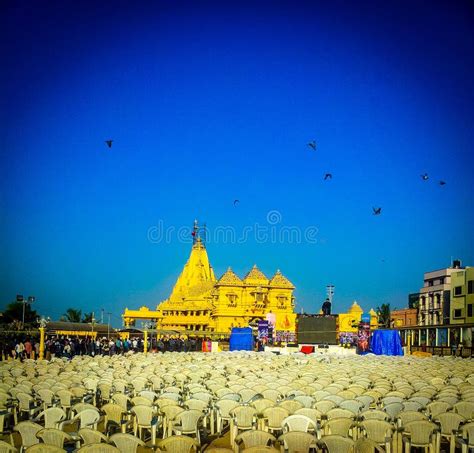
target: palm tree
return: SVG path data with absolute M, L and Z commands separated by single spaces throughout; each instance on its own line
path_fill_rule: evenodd
M 68 308 L 62 318 L 66 321 L 69 322 L 81 322 L 81 318 L 82 312 L 81 310 L 72 308 Z
M 381 327 L 390 328 L 391 320 L 391 315 L 390 304 L 383 304 L 379 307 L 377 307 L 378 322 Z
M 91 323 L 93 318 L 93 312 L 89 312 L 91 313 L 84 313 L 82 320 L 82 323 Z
M 7 305 L 0 319 L 0 323 L 4 323 L 6 324 L 14 322 L 16 320 L 21 322 L 23 315 L 23 308 L 24 310 L 24 317 L 25 323 L 34 323 L 38 317 L 38 313 L 32 309 L 30 303 L 23 304 L 22 302 L 18 302 L 14 301 Z

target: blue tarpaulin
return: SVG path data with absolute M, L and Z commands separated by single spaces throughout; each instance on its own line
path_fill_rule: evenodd
M 400 336 L 398 330 L 376 330 L 372 332 L 371 341 L 371 352 L 377 355 L 403 355 L 403 351 Z
M 253 337 L 252 328 L 247 327 L 245 328 L 232 328 L 229 347 L 230 351 L 237 350 L 246 350 L 253 351 Z

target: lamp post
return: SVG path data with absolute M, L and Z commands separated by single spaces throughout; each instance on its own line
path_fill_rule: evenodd
M 147 354 L 148 350 L 148 330 L 150 326 L 151 325 L 147 322 L 146 321 L 143 325 L 144 329 L 144 354 Z
M 107 334 L 107 338 L 109 341 L 110 331 L 110 320 L 111 312 L 107 312 L 108 317 Z
M 331 284 L 330 284 L 326 286 L 326 293 L 330 303 L 332 304 L 332 298 L 333 300 L 335 286 Z
M 27 296 L 29 297 L 25 299 L 23 296 L 24 295 L 17 295 L 16 297 L 16 301 L 19 302 L 21 302 L 23 304 L 22 311 L 22 327 L 24 327 L 25 321 L 25 308 L 26 304 L 32 304 L 35 300 L 35 296 Z
M 43 317 L 39 320 L 40 341 L 39 350 L 39 360 L 43 360 L 44 356 L 45 342 L 45 329 L 49 321 L 50 320 Z
M 94 316 L 94 312 L 92 312 L 91 325 L 91 337 L 94 338 L 94 327 L 96 320 Z

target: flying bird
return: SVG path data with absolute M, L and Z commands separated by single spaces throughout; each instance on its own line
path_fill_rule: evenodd
M 316 144 L 315 140 L 312 141 L 307 144 L 307 145 L 313 149 L 314 150 L 316 150 Z
M 233 203 L 234 207 L 235 206 L 240 203 L 240 200 L 236 199 L 235 199 Z
M 445 181 L 441 180 L 440 182 L 439 180 L 439 185 L 443 186 L 447 183 Z
M 429 177 L 427 173 L 426 173 L 422 175 L 420 175 L 423 180 L 425 181 L 429 179 Z
M 377 208 L 373 207 L 373 215 L 380 215 L 381 213 L 381 209 L 383 208 L 379 207 Z
M 331 179 L 332 179 L 332 174 L 330 173 L 326 173 L 324 177 L 324 180 Z
M 110 140 L 106 140 L 105 142 L 110 149 L 112 146 L 113 140 L 109 139 Z

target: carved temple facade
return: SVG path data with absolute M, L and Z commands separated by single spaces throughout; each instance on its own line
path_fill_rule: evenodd
M 294 285 L 278 270 L 270 279 L 255 265 L 242 279 L 229 268 L 218 280 L 215 276 L 205 246 L 200 237 L 196 237 L 189 258 L 176 282 L 169 298 L 163 301 L 153 311 L 144 306 L 137 310 L 126 309 L 122 316 L 125 326 L 129 326 L 136 320 L 147 320 L 156 322 L 156 329 L 181 331 L 191 334 L 195 332 L 213 332 L 227 335 L 233 327 L 245 327 L 256 321 L 268 319 L 273 323 L 277 334 L 294 334 L 296 327 L 296 315 L 294 311 Z

